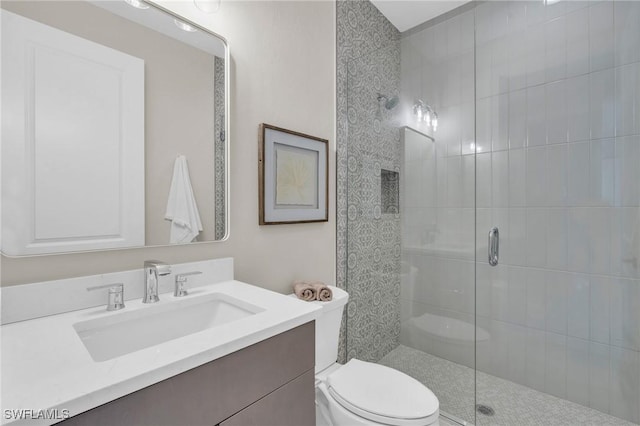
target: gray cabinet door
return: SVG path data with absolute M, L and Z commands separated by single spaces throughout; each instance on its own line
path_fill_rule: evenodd
M 220 426 L 315 426 L 314 380 L 315 376 L 312 369 L 266 396 L 260 400 L 221 423 Z

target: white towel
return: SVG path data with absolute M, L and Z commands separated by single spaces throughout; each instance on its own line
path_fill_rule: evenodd
M 203 230 L 196 202 L 190 180 L 187 162 L 185 157 L 181 155 L 175 159 L 173 176 L 166 210 L 165 219 L 171 221 L 170 238 L 170 243 L 185 243 L 190 242 Z

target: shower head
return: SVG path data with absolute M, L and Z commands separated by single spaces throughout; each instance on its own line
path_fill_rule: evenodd
M 386 96 L 379 93 L 377 99 L 380 104 L 382 104 L 384 100 L 384 106 L 387 110 L 391 110 L 396 107 L 399 101 L 399 97 L 398 96 L 394 96 L 390 98 Z

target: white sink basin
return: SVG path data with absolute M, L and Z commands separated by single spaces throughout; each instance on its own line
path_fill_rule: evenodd
M 199 332 L 243 319 L 265 310 L 223 293 L 214 293 L 201 296 L 189 296 L 186 300 L 172 301 L 162 301 L 155 305 L 150 305 L 134 311 L 124 311 L 115 313 L 109 316 L 75 323 L 73 327 L 94 361 L 98 362 L 107 360 Z

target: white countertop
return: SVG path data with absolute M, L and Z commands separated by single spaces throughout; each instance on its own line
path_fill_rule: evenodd
M 130 311 L 143 309 L 176 300 L 172 294 L 161 294 L 159 304 L 145 305 L 139 300 L 127 301 L 125 311 L 107 312 L 103 306 L 4 325 L 1 329 L 2 400 L 1 405 L 2 424 L 22 424 L 39 425 L 52 424 L 62 419 L 13 420 L 8 418 L 6 410 L 54 410 L 67 410 L 72 416 L 241 349 L 315 319 L 321 308 L 316 304 L 304 302 L 258 287 L 233 280 L 194 288 L 186 298 L 221 292 L 266 310 L 248 317 L 102 362 L 94 362 L 73 327 L 74 323 Z

